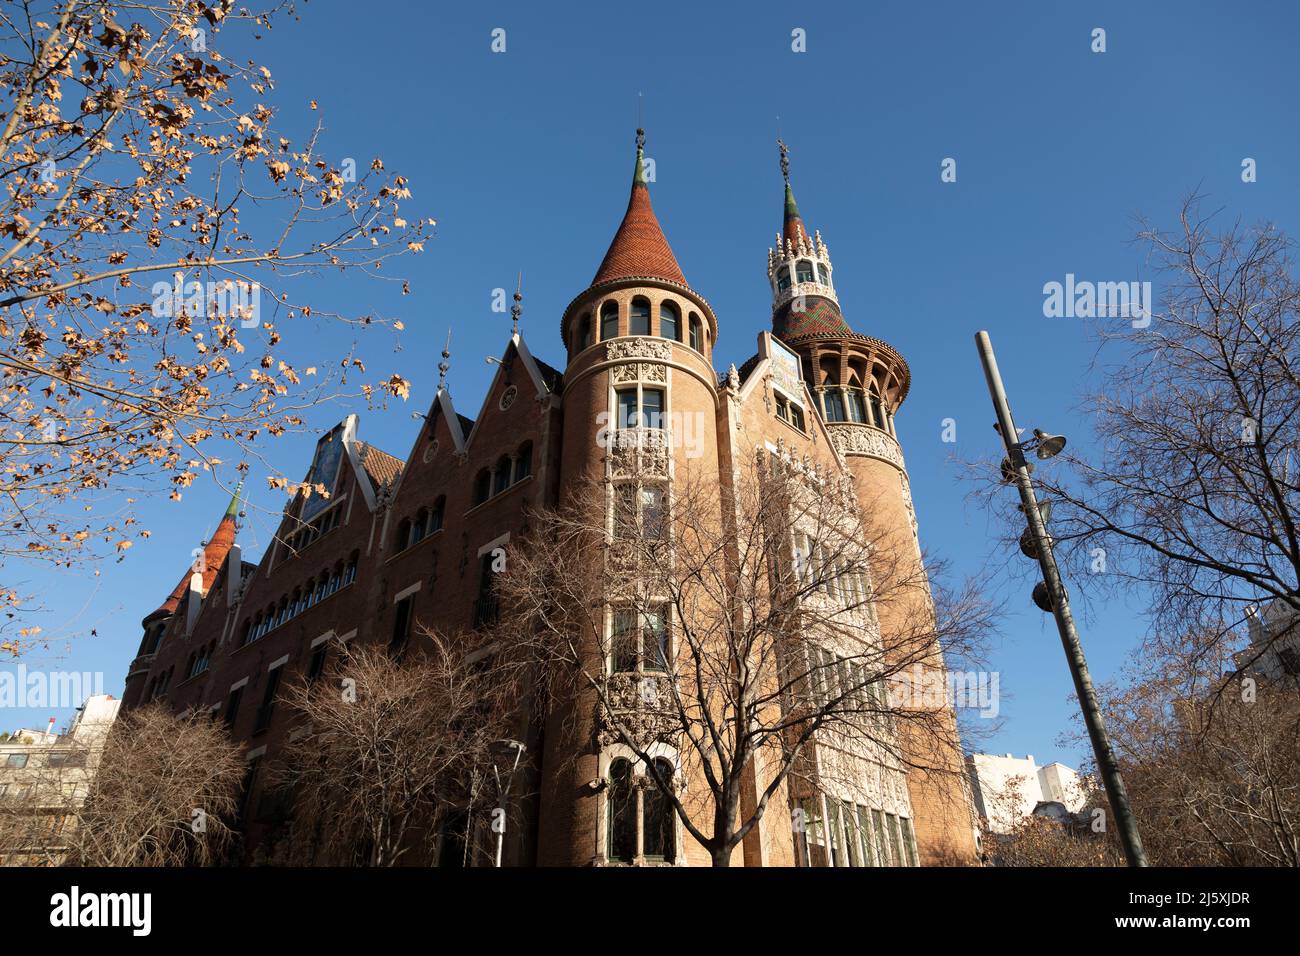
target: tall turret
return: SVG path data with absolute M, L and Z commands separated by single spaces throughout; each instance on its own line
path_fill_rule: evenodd
M 800 355 L 805 377 L 834 445 L 849 467 L 862 510 L 875 524 L 885 546 L 878 550 L 878 578 L 904 583 L 879 609 L 881 631 L 887 645 L 906 646 L 928 629 L 917 622 L 933 620 L 933 607 L 922 563 L 916 518 L 902 450 L 895 431 L 895 416 L 910 388 L 910 371 L 903 357 L 885 341 L 855 332 L 844 318 L 834 285 L 830 253 L 817 230 L 810 239 L 791 187 L 788 147 L 778 140 L 784 184 L 784 220 L 774 248 L 768 250 L 768 274 L 773 296 L 772 332 Z M 911 733 L 909 721 L 900 721 L 900 744 L 912 765 L 907 777 L 918 841 L 928 862 L 974 862 L 977 853 L 955 716 L 948 709 L 935 721 L 916 722 L 926 733 Z M 937 645 L 925 653 L 927 668 L 944 668 Z M 937 736 L 930 731 L 938 724 L 943 731 Z

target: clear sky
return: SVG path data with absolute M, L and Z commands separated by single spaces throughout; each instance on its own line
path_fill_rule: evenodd
M 830 246 L 843 313 L 855 330 L 890 341 L 910 362 L 914 385 L 896 421 L 912 480 L 923 544 L 967 572 L 1025 560 L 996 546 L 997 525 L 973 502 L 957 461 L 995 454 L 993 419 L 972 338 L 979 328 L 990 329 L 1020 424 L 1064 433 L 1086 449 L 1090 426 L 1074 410 L 1088 381 L 1089 337 L 1080 320 L 1043 318 L 1043 284 L 1072 274 L 1099 282 L 1152 278 L 1132 239 L 1138 214 L 1171 225 L 1182 195 L 1198 187 L 1226 221 L 1269 219 L 1300 235 L 1300 126 L 1294 114 L 1298 9 L 1289 3 L 861 3 L 445 4 L 317 0 L 248 51 L 275 75 L 280 124 L 300 136 L 318 117 L 327 123 L 326 149 L 338 156 L 380 156 L 412 181 L 412 212 L 438 218 L 437 239 L 392 270 L 413 280 L 410 297 L 360 277 L 322 277 L 310 296 L 320 307 L 401 317 L 406 327 L 396 351 L 389 333 L 361 335 L 359 349 L 372 369 L 392 367 L 414 382 L 410 401 L 382 411 L 324 405 L 310 416 L 319 430 L 359 410 L 361 438 L 404 458 L 436 386 L 438 357 L 449 326 L 453 330 L 451 390 L 460 412 L 475 418 L 492 369 L 483 359 L 504 349 L 510 318 L 491 310 L 492 294 L 524 275 L 524 336 L 536 356 L 563 368 L 557 323 L 565 305 L 588 285 L 625 208 L 641 92 L 655 208 L 689 283 L 714 305 L 721 329 L 714 363 L 744 362 L 771 318 L 765 254 L 782 216 L 776 124 L 791 147 L 792 180 L 804 219 Z M 6 581 L 43 593 L 51 610 L 38 621 L 55 640 L 26 665 L 104 672 L 105 691 L 117 694 L 140 639 L 139 620 L 160 603 L 227 505 L 216 485 L 198 483 L 176 505 L 161 498 L 141 510 L 154 535 L 99 575 L 5 567 Z M 995 594 L 1010 609 L 991 661 L 1001 680 L 1003 725 L 980 748 L 1077 763 L 1082 755 L 1055 742 L 1069 724 L 1071 684 L 1052 620 L 1030 606 L 1023 581 Z M 1143 632 L 1140 608 L 1117 603 L 1089 608 L 1082 636 L 1097 678 L 1111 676 Z M 299 322 L 282 328 L 289 357 L 304 366 L 342 352 L 353 335 Z M 255 473 L 248 522 L 240 537 L 248 558 L 260 556 L 283 503 Z M 309 464 L 314 436 L 283 439 L 271 456 L 296 478 Z M 68 710 L 0 710 L 0 728 L 68 720 Z M 940 182 L 943 159 L 956 159 L 957 182 Z M 1258 182 L 1242 183 L 1241 162 L 1256 159 Z M 1106 53 L 1090 52 L 1095 27 L 1106 30 Z M 946 418 L 957 420 L 957 443 L 941 441 Z M 505 29 L 506 52 L 491 52 L 493 29 Z M 806 30 L 806 52 L 791 51 L 794 29 Z

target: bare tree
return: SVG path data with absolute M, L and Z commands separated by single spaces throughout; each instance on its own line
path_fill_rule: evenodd
M 466 828 L 473 826 L 474 812 L 495 793 L 483 787 L 494 744 L 505 735 L 508 706 L 515 701 L 508 682 L 493 668 L 491 655 L 474 653 L 465 641 L 426 631 L 406 654 L 379 646 L 350 647 L 335 667 L 314 682 L 302 681 L 286 689 L 285 699 L 300 721 L 271 776 L 272 783 L 292 793 L 295 808 L 290 861 L 342 865 L 396 866 L 411 859 L 425 861 L 432 854 L 438 826 L 449 811 L 465 811 Z M 473 832 L 464 843 L 473 852 Z
M 93 773 L 88 797 L 67 793 L 66 861 L 74 865 L 119 867 L 209 865 L 224 860 L 236 837 L 231 825 L 239 808 L 246 766 L 239 746 L 231 742 L 223 726 L 204 715 L 176 715 L 162 705 L 149 705 L 118 716 Z M 47 782 L 51 789 L 63 787 L 64 779 L 58 775 Z
M 350 354 L 321 354 L 318 367 L 294 367 L 276 349 L 295 328 L 334 318 L 358 329 L 379 317 L 338 315 L 294 298 L 305 278 L 338 269 L 374 274 L 393 257 L 422 250 L 427 222 L 407 222 L 399 207 L 411 190 L 375 156 L 328 156 L 319 126 L 297 146 L 277 124 L 272 73 L 247 57 L 249 47 L 291 3 L 270 0 L 265 13 L 237 7 L 230 1 L 19 0 L 0 11 L 0 460 L 0 558 L 66 563 L 123 553 L 149 531 L 141 529 L 122 493 L 129 478 L 135 493 L 164 482 L 174 500 L 203 472 L 218 469 L 223 453 L 261 460 L 258 441 L 298 427 L 302 410 L 337 394 L 365 367 Z M 396 374 L 357 383 L 357 391 L 405 397 L 410 384 Z M 40 630 L 28 621 L 0 641 L 0 650 L 16 651 Z M 0 611 L 21 606 L 25 598 L 13 583 L 0 590 Z M 271 470 L 270 481 L 292 493 L 297 487 Z
M 645 473 L 615 482 L 592 480 L 573 485 L 559 508 L 536 514 L 530 534 L 511 546 L 496 585 L 502 610 L 496 637 L 503 650 L 540 667 L 541 711 L 558 725 L 574 758 L 615 743 L 634 753 L 642 785 L 661 799 L 716 866 L 723 866 L 779 796 L 782 817 L 818 785 L 918 766 L 917 750 L 898 745 L 903 730 L 936 743 L 935 752 L 961 752 L 943 686 L 940 653 L 969 652 L 989 620 L 988 610 L 967 592 L 935 615 L 911 615 L 907 627 L 883 640 L 877 617 L 888 604 L 930 607 L 929 586 L 917 554 L 894 553 L 895 538 L 866 521 L 847 479 L 765 452 L 739 468 L 734 486 L 679 468 L 670 485 Z M 661 758 L 665 746 L 680 758 L 679 768 Z
M 1012 867 L 1082 867 L 1121 866 L 1124 862 L 1122 851 L 1111 830 L 1104 825 L 1107 804 L 1104 795 L 1085 779 L 1087 797 L 1082 808 L 1059 819 L 1025 812 L 1025 777 L 1016 777 L 1007 781 L 1002 789 L 984 793 L 989 816 L 995 820 L 1014 821 L 1006 832 L 991 826 L 989 817 L 981 821 L 984 856 L 994 865 Z
M 1293 688 L 1234 676 L 1225 678 L 1217 667 L 1207 666 L 1200 652 L 1204 637 L 1179 637 L 1152 641 L 1132 660 L 1122 680 L 1101 689 L 1106 718 L 1117 744 L 1121 766 L 1152 865 L 1185 866 L 1300 866 L 1300 703 Z
M 1183 205 L 1179 229 L 1169 233 L 1147 225 L 1140 233 L 1159 271 L 1162 304 L 1148 324 L 1110 322 L 1103 331 L 1104 354 L 1110 355 L 1101 387 L 1088 399 L 1098 438 L 1095 458 L 1072 457 L 1073 474 L 1059 470 L 1036 477 L 1048 497 L 1055 501 L 1051 527 L 1079 587 L 1134 586 L 1150 600 L 1154 633 L 1179 635 L 1198 642 L 1196 652 L 1206 661 L 1222 657 L 1235 628 L 1260 602 L 1278 602 L 1300 613 L 1300 363 L 1300 287 L 1294 275 L 1294 243 L 1273 226 L 1232 227 L 1216 235 L 1194 196 Z

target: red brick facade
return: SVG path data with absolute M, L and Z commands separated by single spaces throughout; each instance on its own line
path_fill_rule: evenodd
M 274 756 L 290 729 L 282 709 L 263 709 L 273 669 L 287 676 L 303 672 L 330 639 L 386 642 L 392 637 L 397 601 L 410 597 L 415 625 L 451 630 L 471 627 L 488 609 L 480 599 L 484 555 L 523 532 L 528 507 L 551 506 L 578 475 L 604 475 L 606 452 L 596 440 L 603 416 L 614 412 L 614 384 L 638 383 L 662 393 L 668 414 L 689 415 L 698 425 L 698 446 L 678 466 L 711 469 L 722 483 L 759 447 L 777 448 L 854 477 L 866 495 L 887 488 L 903 534 L 913 536 L 905 479 L 891 418 L 906 391 L 906 365 L 881 342 L 851 333 L 849 353 L 862 358 L 860 374 L 878 383 L 880 422 L 824 423 L 821 360 L 830 345 L 816 337 L 796 343 L 803 382 L 775 374 L 784 349 L 766 333 L 759 338 L 760 355 L 720 380 L 710 360 L 720 327 L 709 304 L 688 285 L 651 208 L 638 152 L 637 172 L 625 217 L 593 283 L 568 306 L 560 323 L 568 360 L 563 374 L 534 359 L 520 336 L 511 337 L 475 421 L 460 416 L 442 387 L 402 460 L 361 442 L 353 415 L 320 441 L 310 481 L 333 485 L 328 500 L 308 499 L 310 520 L 301 522 L 302 500 L 292 503 L 273 544 L 257 564 L 244 563 L 233 541 L 233 514 L 208 549 L 215 567 L 185 578 L 164 607 L 145 619 L 146 635 L 127 678 L 126 707 L 160 696 L 176 709 L 210 710 L 225 716 L 253 758 Z M 532 770 L 518 786 L 527 823 L 506 841 L 505 864 L 598 865 L 604 861 L 604 796 L 589 784 L 608 772 L 608 753 L 558 754 L 561 737 L 533 721 L 523 706 L 517 736 L 527 744 Z M 971 818 L 933 822 L 910 783 L 889 796 L 889 813 L 914 824 L 922 859 L 938 858 L 927 845 L 959 846 L 973 858 Z M 789 865 L 795 860 L 788 807 L 774 806 L 736 855 L 734 865 Z M 251 855 L 267 852 L 267 821 L 257 811 L 258 784 L 255 775 L 247 828 Z M 708 856 L 679 834 L 678 863 L 707 864 Z M 801 222 L 786 224 L 784 242 L 813 249 Z

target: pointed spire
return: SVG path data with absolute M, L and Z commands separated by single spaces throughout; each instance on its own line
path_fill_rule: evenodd
M 450 347 L 451 337 L 451 328 L 449 327 L 445 344 L 442 353 L 442 361 L 438 364 L 439 376 L 438 390 L 442 392 L 445 388 L 447 374 L 449 370 Z
M 790 182 L 789 148 L 779 137 L 777 142 L 781 156 L 780 162 L 784 183 L 784 212 L 783 239 L 797 246 L 802 242 L 807 242 L 807 236 Z
M 243 479 L 241 478 L 234 495 L 215 531 L 209 540 L 196 549 L 192 561 L 173 590 L 162 604 L 145 619 L 147 621 L 174 613 L 189 590 L 192 574 L 199 573 L 202 579 L 202 590 L 206 594 L 222 567 L 236 539 L 238 506 L 242 495 Z
M 241 476 L 228 507 L 226 512 L 225 517 L 233 520 L 238 516 L 239 510 L 245 478 Z
M 518 275 L 516 291 L 513 296 L 514 303 L 511 308 L 512 324 L 512 336 L 517 337 L 519 332 L 519 321 L 522 311 L 522 296 L 521 292 L 522 284 L 522 272 L 520 271 Z
M 636 156 L 632 186 L 628 206 L 621 224 L 593 280 L 592 285 L 619 279 L 635 277 L 657 278 L 683 285 L 687 284 L 651 206 L 644 157 L 644 129 L 638 127 L 636 141 Z

